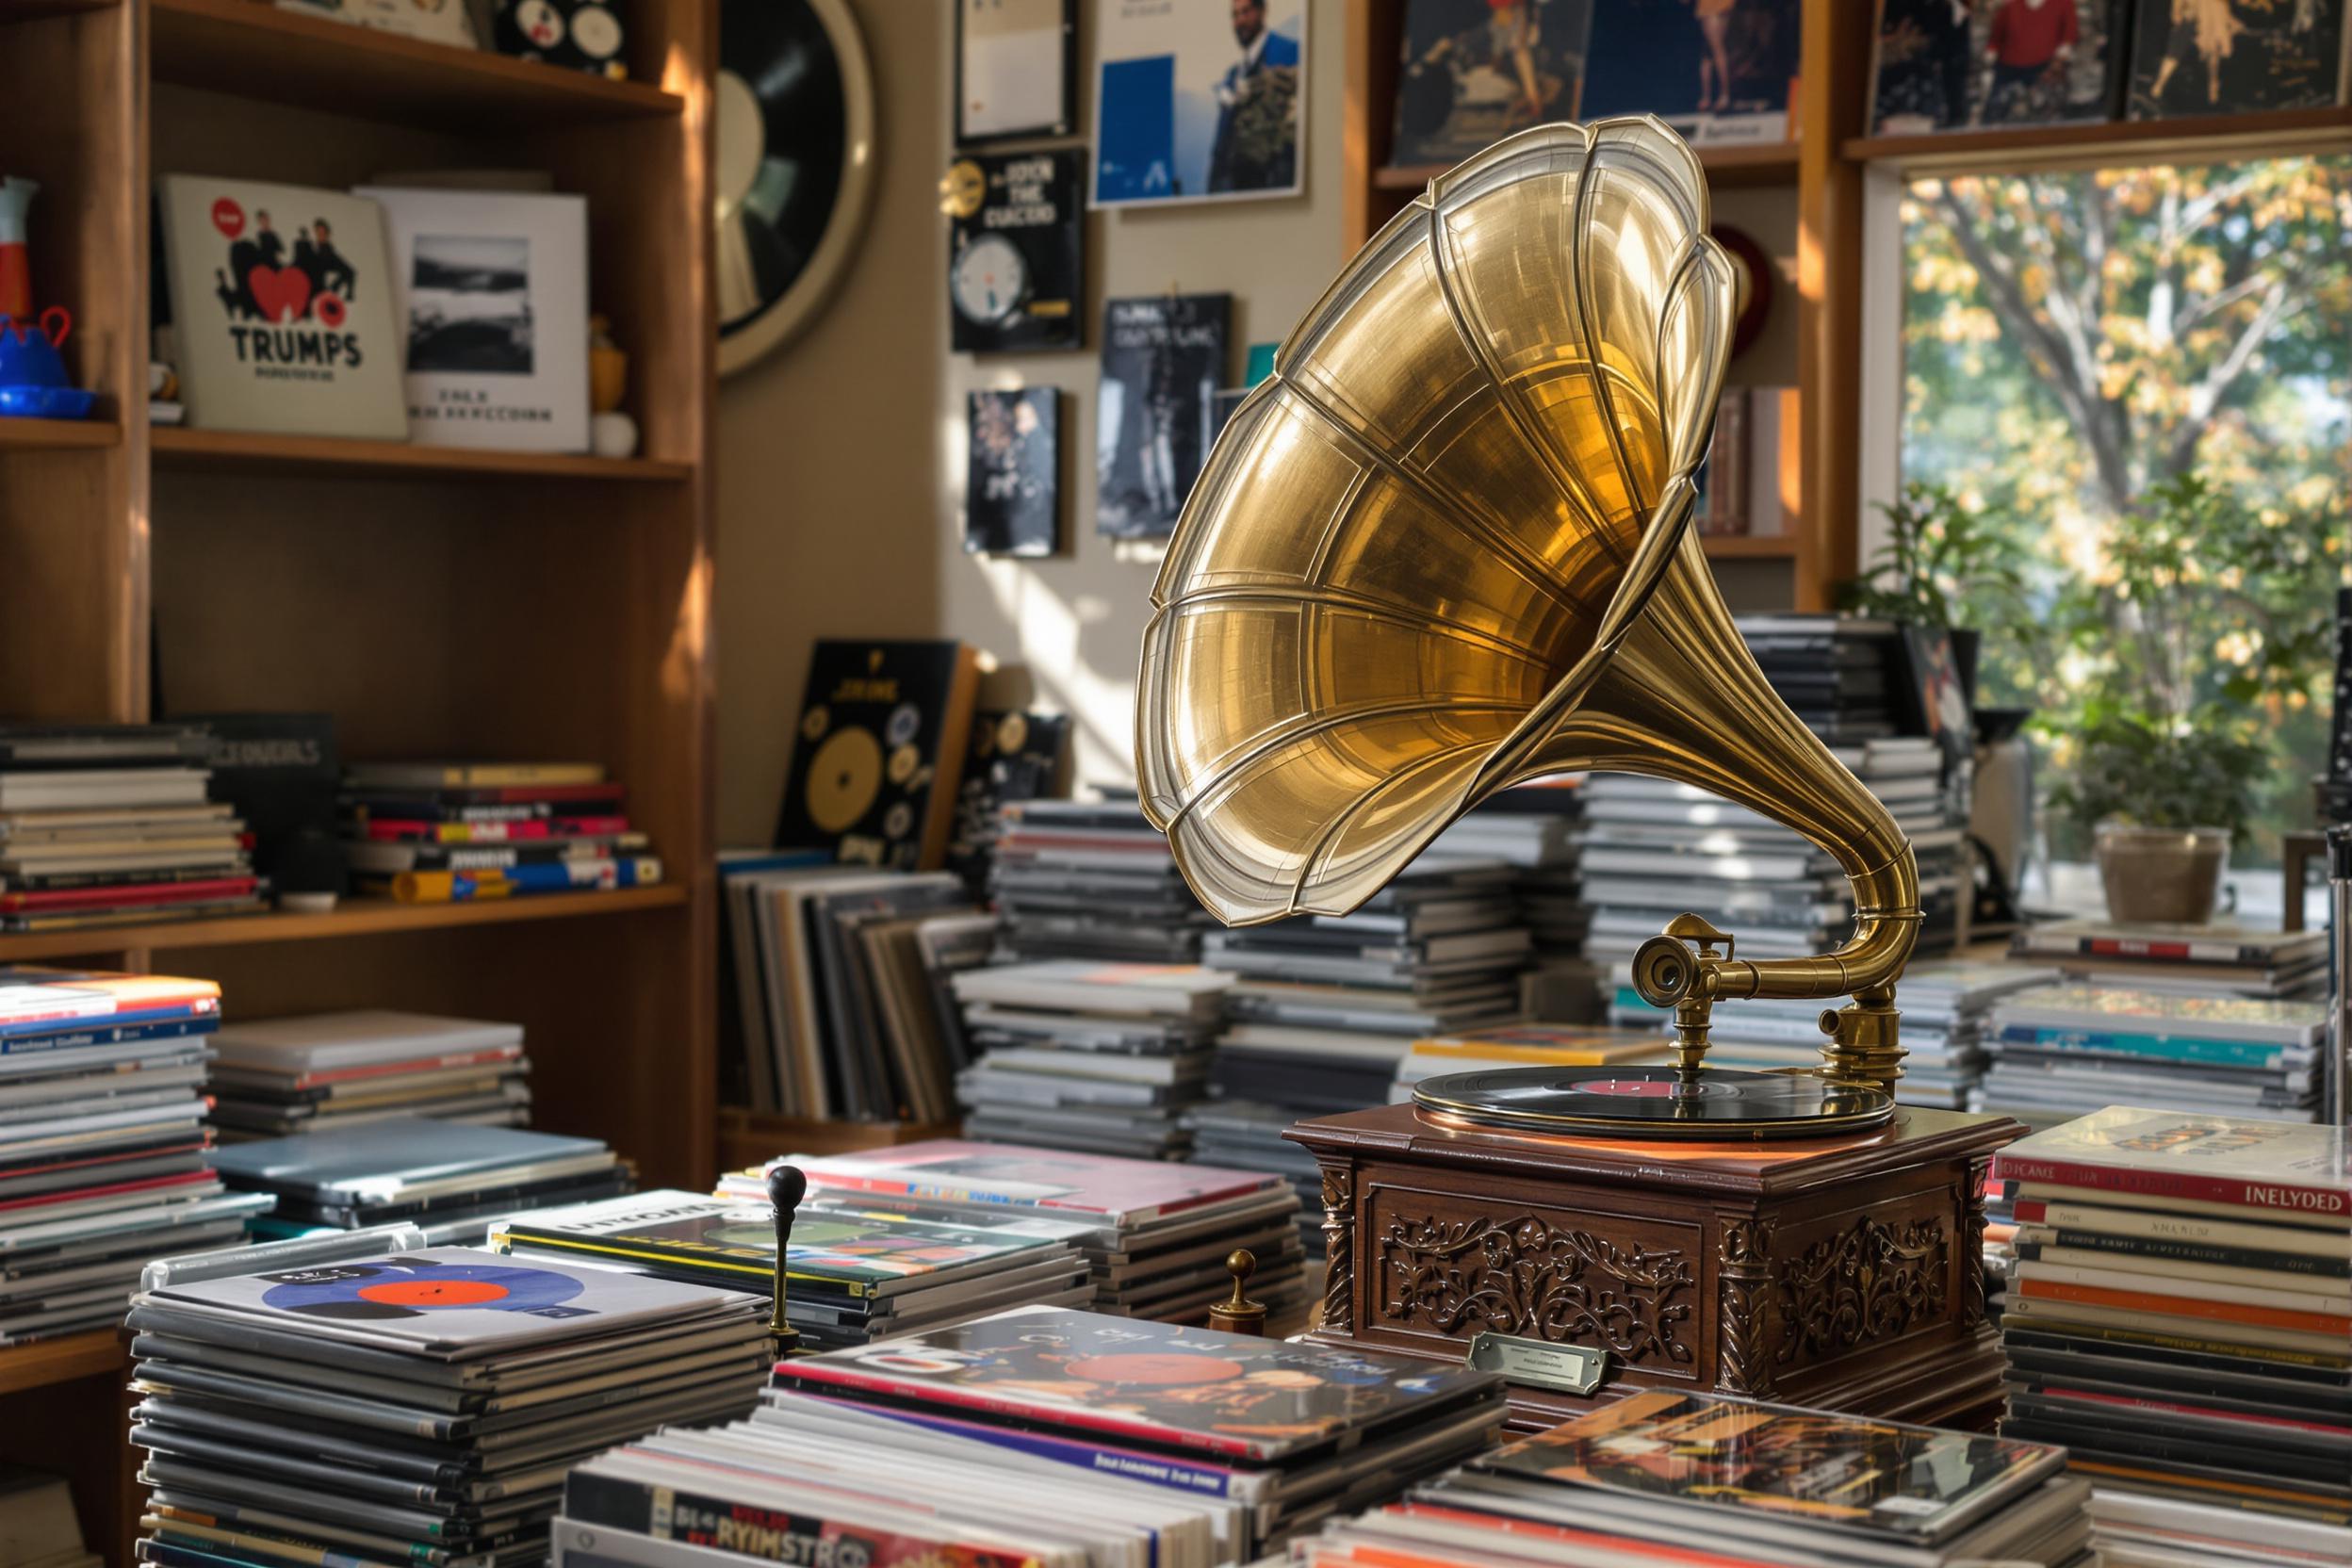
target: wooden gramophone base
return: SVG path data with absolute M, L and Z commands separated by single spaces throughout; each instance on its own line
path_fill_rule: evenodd
M 1589 1396 L 1514 1385 L 1513 1426 L 1544 1427 L 1642 1386 L 1695 1388 L 1934 1425 L 1982 1427 L 1998 1408 L 2003 1363 L 1984 1312 L 1982 1180 L 1992 1153 L 2024 1130 L 2007 1119 L 1904 1107 L 1886 1129 L 1843 1137 L 1783 1143 L 1624 1143 L 1469 1129 L 1397 1105 L 1300 1122 L 1285 1135 L 1315 1152 L 1322 1169 L 1330 1261 L 1319 1341 L 1458 1363 L 1480 1331 L 1591 1347 L 1609 1353 L 1605 1380 Z

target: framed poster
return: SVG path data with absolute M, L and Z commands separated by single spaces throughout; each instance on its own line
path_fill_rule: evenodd
M 956 0 L 956 112 L 954 138 L 958 145 L 1018 138 L 1069 135 L 1074 126 L 1076 0 Z
M 956 158 L 942 184 L 942 204 L 950 221 L 947 273 L 952 351 L 960 352 L 1078 349 L 1083 346 L 1083 322 L 1078 306 L 1082 286 L 1085 216 L 1081 205 L 1085 154 L 1076 148 L 1005 155 L 975 155 Z
M 389 231 L 395 313 L 406 341 L 404 383 L 410 438 L 421 445 L 571 452 L 588 451 L 588 222 L 585 198 L 574 195 L 475 192 L 372 187 L 359 190 L 383 205 Z
M 1097 15 L 1093 205 L 1106 207 L 1298 195 L 1303 189 L 1307 36 L 1304 0 L 1102 0 Z
M 1592 0 L 1407 0 L 1390 164 L 1396 167 L 1458 163 L 1511 134 L 1541 122 L 1576 119 L 1591 24 Z
M 1593 8 L 1578 118 L 1586 122 L 1617 116 L 1655 114 L 1694 144 L 1766 144 L 1790 139 L 1790 112 L 1800 55 L 1801 0 L 1610 0 Z
M 1215 392 L 1225 384 L 1231 295 L 1210 294 L 1116 299 L 1106 302 L 1097 413 L 1097 528 L 1102 535 L 1126 538 L 1161 538 L 1172 532 L 1192 484 L 1200 475 L 1215 433 Z
M 1042 557 L 1055 553 L 1059 532 L 1059 393 L 1052 387 L 1034 387 L 1018 390 L 977 390 L 969 394 L 966 513 L 964 547 L 968 553 Z

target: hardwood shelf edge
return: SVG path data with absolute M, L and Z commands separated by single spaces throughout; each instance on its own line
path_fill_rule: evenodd
M 1919 170 L 1967 170 L 1996 162 L 2012 169 L 2082 159 L 2099 160 L 2113 155 L 2142 158 L 2160 154 L 2218 154 L 2267 145 L 2306 150 L 2333 143 L 2352 146 L 2352 105 L 2308 109 L 2139 121 L 2110 121 L 1849 139 L 1839 152 L 1847 161 Z
M 636 482 L 680 482 L 694 477 L 693 463 L 646 458 L 610 459 L 587 455 L 422 446 L 412 443 L 224 431 L 172 426 L 153 428 L 149 444 L 156 466 L 171 468 L 256 466 L 298 470 L 502 479 L 578 479 Z
M 102 1376 L 126 1374 L 130 1365 L 126 1347 L 117 1329 L 108 1328 L 0 1349 L 0 1396 Z
M 353 938 L 534 921 L 615 915 L 686 906 L 694 895 L 687 883 L 667 883 L 648 888 L 536 895 L 444 904 L 403 904 L 374 898 L 346 899 L 330 914 L 278 912 L 179 923 L 166 923 L 0 936 L 0 962 L 129 949 L 162 951 Z
M 119 421 L 101 418 L 69 420 L 0 416 L 0 449 L 25 450 L 82 450 L 108 449 L 120 445 L 123 434 Z
M 1700 536 L 1705 554 L 1715 559 L 1793 560 L 1799 551 L 1795 537 L 1785 535 L 1750 536 L 1746 535 Z
M 1730 186 L 1795 182 L 1799 145 L 1793 141 L 1768 143 L 1742 143 L 1693 144 L 1693 149 L 1712 182 Z M 1418 191 L 1452 166 L 1444 164 L 1381 166 L 1371 170 L 1371 182 L 1376 188 L 1393 191 Z

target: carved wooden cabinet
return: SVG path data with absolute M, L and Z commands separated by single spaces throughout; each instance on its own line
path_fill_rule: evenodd
M 1514 1387 L 1514 1422 L 1545 1426 L 1639 1385 L 1698 1388 L 1941 1425 L 1982 1425 L 1998 1408 L 2002 1364 L 1984 1313 L 1981 1259 L 1983 1178 L 1991 1153 L 2024 1130 L 2010 1119 L 1906 1107 L 1886 1130 L 1837 1139 L 1732 1144 L 1615 1143 L 1473 1129 L 1401 1105 L 1302 1121 L 1287 1133 L 1321 1164 L 1330 1262 L 1320 1339 L 1455 1361 L 1480 1331 L 1605 1349 L 1608 1375 L 1591 1397 Z

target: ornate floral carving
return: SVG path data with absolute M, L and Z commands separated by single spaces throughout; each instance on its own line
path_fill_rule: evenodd
M 1754 1397 L 1770 1397 L 1774 1391 L 1775 1370 L 1766 1351 L 1770 1337 L 1771 1301 L 1767 1291 L 1773 1222 L 1758 1217 L 1735 1217 L 1725 1221 L 1719 1242 L 1717 1269 L 1719 1289 L 1717 1387 L 1723 1391 Z
M 1344 1334 L 1354 1331 L 1353 1282 L 1354 1250 L 1353 1173 L 1348 1166 L 1326 1164 L 1320 1168 L 1326 1247 L 1325 1293 L 1321 1329 Z
M 1696 1282 L 1690 1261 L 1680 1250 L 1622 1247 L 1589 1231 L 1561 1229 L 1530 1212 L 1510 1218 L 1392 1216 L 1379 1234 L 1382 1316 L 1450 1334 L 1464 1327 L 1602 1346 L 1630 1364 L 1655 1359 L 1689 1364 L 1694 1353 L 1682 1335 L 1691 1317 Z
M 1984 1191 L 1991 1157 L 1983 1154 L 1969 1161 L 1962 1200 L 1964 1246 L 1962 1262 L 1960 1322 L 1964 1328 L 1974 1329 L 1985 1320 L 1985 1281 L 1982 1263 L 1986 1224 Z
M 1896 1231 L 1866 1214 L 1847 1229 L 1823 1239 L 1774 1273 L 1780 1318 L 1772 1358 L 1781 1365 L 1844 1353 L 1943 1320 L 1947 1315 L 1952 1247 L 1942 1219 L 1925 1217 Z

